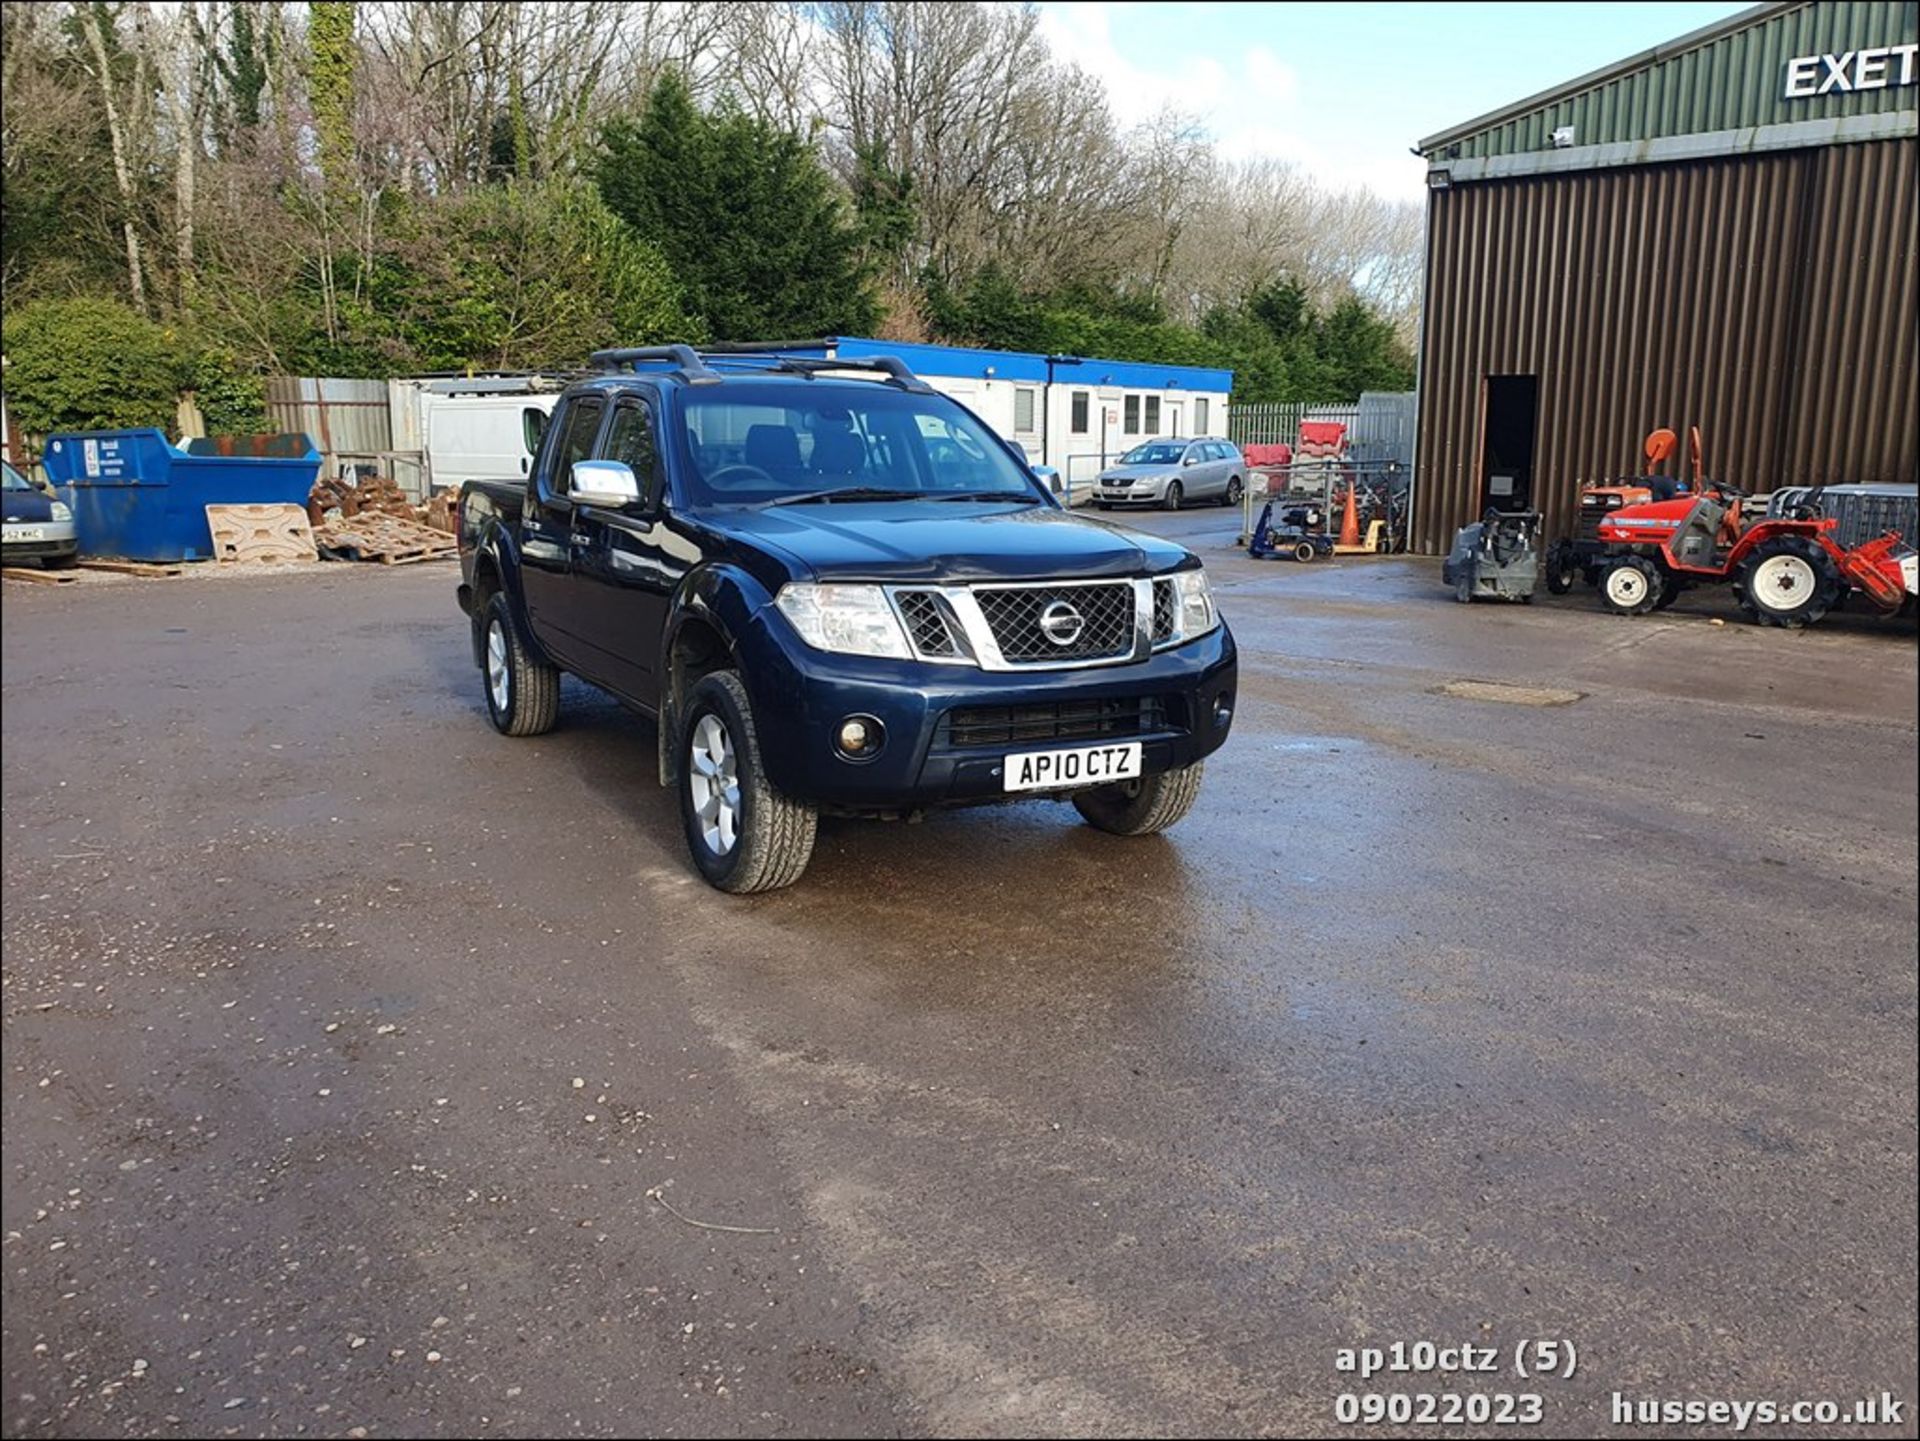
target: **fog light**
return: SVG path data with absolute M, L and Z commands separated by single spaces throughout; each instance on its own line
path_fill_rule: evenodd
M 846 758 L 854 760 L 868 760 L 878 753 L 884 741 L 884 728 L 876 718 L 862 715 L 845 717 L 838 728 L 835 742 L 837 750 Z
M 1233 707 L 1231 693 L 1223 693 L 1216 697 L 1213 708 L 1214 714 L 1214 722 L 1217 728 L 1225 728 L 1231 722 Z

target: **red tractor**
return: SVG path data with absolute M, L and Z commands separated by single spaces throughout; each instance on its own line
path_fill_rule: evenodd
M 1702 492 L 1623 508 L 1609 513 L 1598 527 L 1598 537 L 1609 548 L 1598 584 L 1607 607 L 1619 614 L 1642 615 L 1670 604 L 1682 588 L 1696 584 L 1733 582 L 1741 610 L 1758 623 L 1797 628 L 1816 622 L 1853 588 L 1886 615 L 1897 612 L 1916 594 L 1920 556 L 1893 531 L 1848 550 L 1833 537 L 1836 521 L 1821 514 L 1817 489 L 1785 517 L 1770 517 L 1742 526 L 1739 492 L 1710 483 Z

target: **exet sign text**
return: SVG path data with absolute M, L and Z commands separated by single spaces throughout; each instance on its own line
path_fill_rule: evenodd
M 1791 59 L 1786 65 L 1785 98 L 1801 98 L 1914 85 L 1917 45 L 1910 43 L 1834 54 L 1810 55 Z

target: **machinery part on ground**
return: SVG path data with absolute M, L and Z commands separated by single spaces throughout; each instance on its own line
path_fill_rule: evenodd
M 1759 623 L 1795 629 L 1815 623 L 1832 608 L 1844 588 L 1839 567 L 1826 549 L 1816 540 L 1807 535 L 1787 534 L 1761 541 L 1740 565 L 1735 578 L 1737 601 L 1743 612 Z
M 1480 520 L 1461 529 L 1442 568 L 1443 582 L 1454 587 L 1455 599 L 1464 602 L 1480 597 L 1530 602 L 1540 577 L 1539 531 L 1541 516 L 1538 511 L 1504 512 L 1489 509 Z
M 1630 554 L 1617 557 L 1602 575 L 1600 587 L 1604 604 L 1616 614 L 1638 616 L 1651 613 L 1658 605 L 1666 583 L 1655 563 L 1640 555 Z

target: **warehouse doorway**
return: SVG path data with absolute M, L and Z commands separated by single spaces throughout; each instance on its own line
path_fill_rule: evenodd
M 1482 508 L 1512 511 L 1532 509 L 1538 390 L 1538 375 L 1488 375 L 1484 381 L 1483 405 Z

